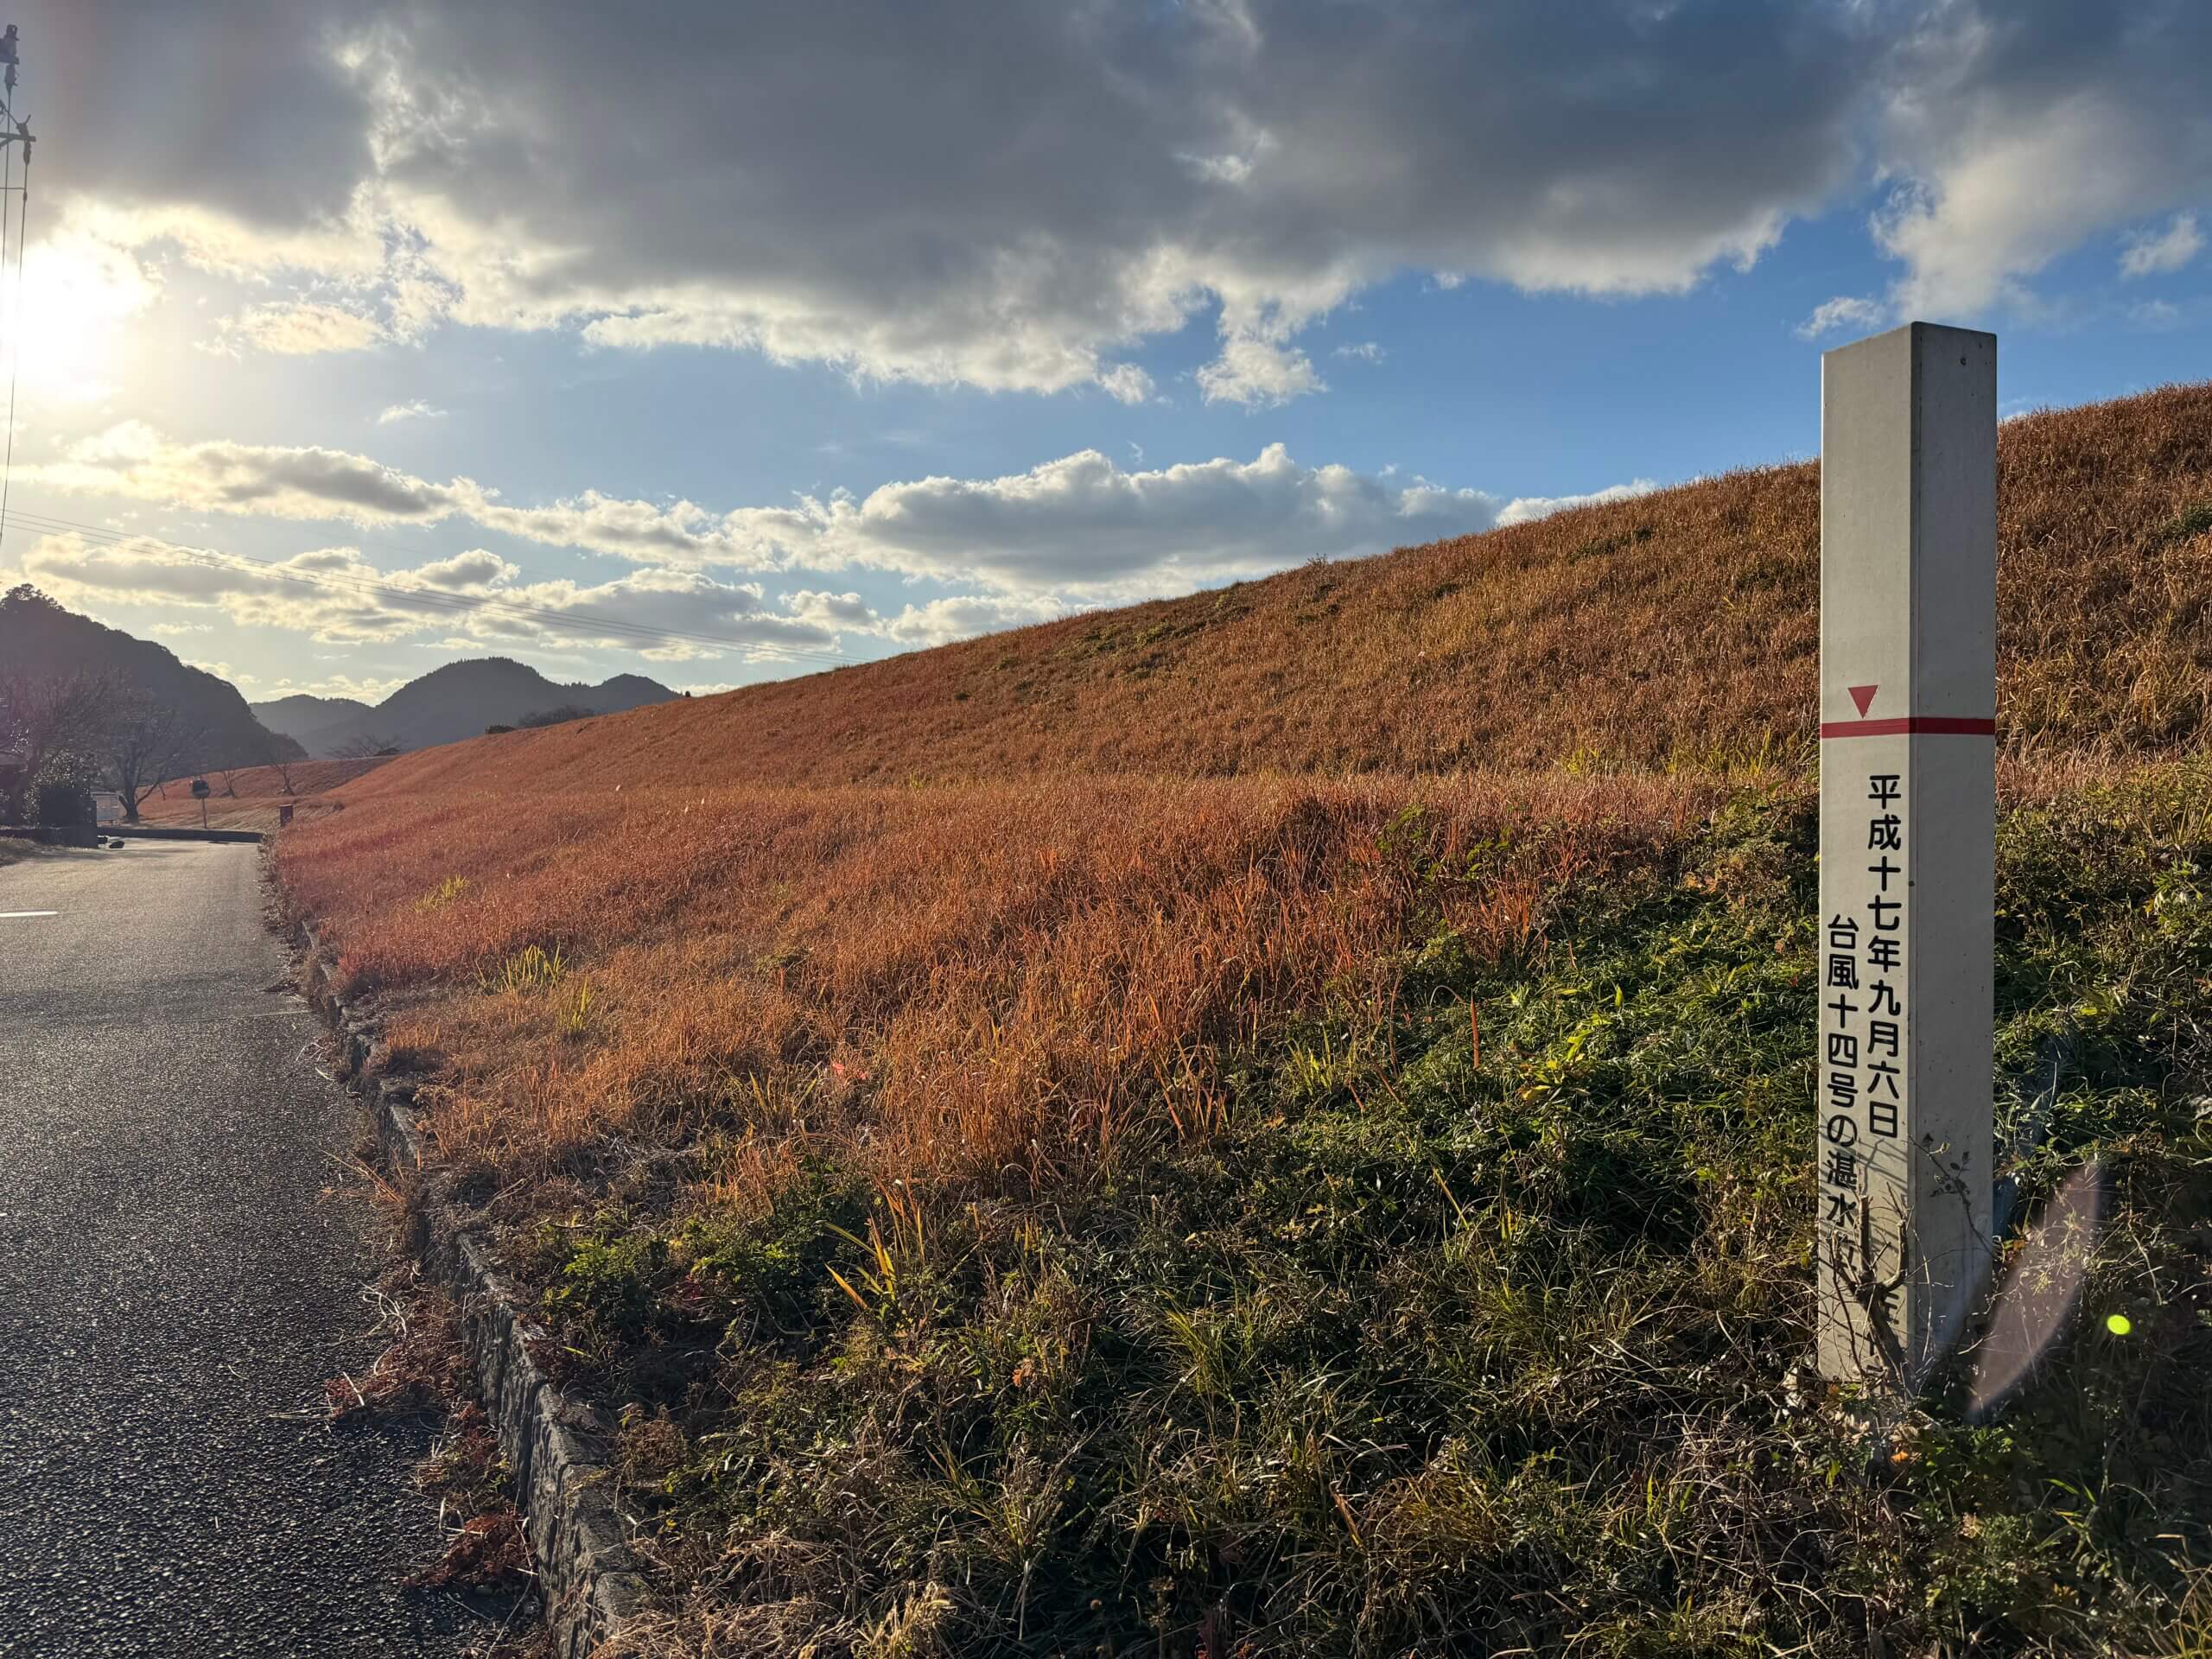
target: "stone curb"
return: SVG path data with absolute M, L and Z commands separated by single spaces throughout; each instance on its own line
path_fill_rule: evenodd
M 492 1425 L 513 1471 L 516 1497 L 536 1564 L 539 1591 L 559 1659 L 584 1659 L 652 1604 L 652 1592 L 631 1560 L 611 1493 L 612 1468 L 602 1451 L 611 1427 L 598 1413 L 564 1396 L 531 1357 L 530 1345 L 548 1337 L 527 1315 L 519 1289 L 499 1270 L 480 1227 L 453 1202 L 423 1145 L 413 1109 L 414 1085 L 404 1080 L 368 1077 L 371 1058 L 381 1046 L 375 1025 L 338 996 L 312 925 L 302 923 L 298 931 L 306 951 L 308 999 L 339 1039 L 340 1077 L 373 1107 L 381 1160 L 396 1178 L 420 1171 L 428 1185 L 408 1243 L 453 1292 L 463 1341 Z

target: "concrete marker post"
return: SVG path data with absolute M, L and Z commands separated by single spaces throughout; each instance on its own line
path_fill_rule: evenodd
M 1822 366 L 1821 804 L 1816 1268 L 1819 1363 L 1825 1376 L 1910 1395 L 1958 1344 L 1992 1267 L 1995 621 L 1995 336 L 1918 322 L 1824 353 Z

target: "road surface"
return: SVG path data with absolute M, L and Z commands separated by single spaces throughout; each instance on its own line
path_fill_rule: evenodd
M 456 1656 L 489 1642 L 495 1627 L 453 1597 L 399 1584 L 435 1554 L 436 1516 L 410 1485 L 428 1428 L 336 1432 L 307 1417 L 328 1376 L 365 1370 L 381 1345 L 360 1294 L 379 1264 L 376 1223 L 362 1198 L 332 1188 L 363 1127 L 359 1108 L 315 1069 L 315 1020 L 289 989 L 284 957 L 263 920 L 257 848 L 137 842 L 119 851 L 54 853 L 0 868 L 0 1656 Z

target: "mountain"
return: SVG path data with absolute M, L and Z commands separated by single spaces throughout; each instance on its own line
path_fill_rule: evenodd
M 356 699 L 297 694 L 285 697 L 249 705 L 257 719 L 272 731 L 283 733 L 304 743 L 307 737 L 323 727 L 334 725 L 340 721 L 369 713 L 372 705 Z
M 193 735 L 172 770 L 182 772 L 302 759 L 305 750 L 291 737 L 264 728 L 236 688 L 211 672 L 183 664 L 168 649 L 67 610 L 27 583 L 0 595 L 0 669 L 37 675 L 112 674 L 143 693 L 183 709 L 182 728 Z
M 502 657 L 448 664 L 410 682 L 373 707 L 351 699 L 295 696 L 260 705 L 257 711 L 274 727 L 297 739 L 312 753 L 326 756 L 365 736 L 385 740 L 406 750 L 433 747 L 481 734 L 491 725 L 515 725 L 531 714 L 569 705 L 609 714 L 673 700 L 677 694 L 652 679 L 626 673 L 598 684 L 556 683 L 523 664 Z

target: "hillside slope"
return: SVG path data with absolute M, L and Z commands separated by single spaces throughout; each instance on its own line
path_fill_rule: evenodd
M 2037 1332 L 2037 1365 L 1973 1343 L 1935 1391 L 1873 1414 L 1811 1381 L 1817 904 L 1809 750 L 1815 481 L 1809 467 L 1752 472 L 1532 526 L 702 702 L 488 738 L 390 762 L 274 843 L 287 901 L 337 952 L 335 978 L 376 1012 L 435 1148 L 549 1333 L 546 1358 L 613 1424 L 616 1498 L 671 1616 L 607 1655 L 1164 1654 L 2180 1654 L 2212 1631 L 2212 827 L 2207 760 L 2157 759 L 2202 741 L 2212 391 L 2197 387 L 2018 423 L 2005 433 L 2005 760 L 1998 844 L 1997 1111 L 2004 1141 L 2032 1120 L 1999 1318 Z M 1728 779 L 1698 763 L 1765 750 L 1791 763 Z
M 178 762 L 178 770 L 257 765 L 272 759 L 299 759 L 304 753 L 293 740 L 261 726 L 236 688 L 215 675 L 183 663 L 166 648 L 68 611 L 26 585 L 0 597 L 0 665 L 35 674 L 111 673 L 162 702 L 181 708 L 183 728 L 194 735 Z
M 1618 503 L 1360 562 L 1304 567 L 1267 580 L 1056 622 L 874 663 L 413 760 L 378 780 L 386 789 L 430 786 L 446 772 L 507 789 L 674 781 L 824 784 L 1020 777 L 1042 771 L 1127 771 L 1180 776 L 1273 771 L 1425 772 L 1480 766 L 1708 764 L 1796 750 L 1810 740 L 1817 651 L 1818 467 L 1808 463 L 1740 472 Z M 2212 383 L 2010 421 L 2000 431 L 2000 738 L 2010 753 L 2143 756 L 2183 753 L 2205 737 L 2212 683 Z
M 503 657 L 447 664 L 402 686 L 373 708 L 348 699 L 289 699 L 289 705 L 327 702 L 328 711 L 294 706 L 286 712 L 283 728 L 317 756 L 327 756 L 351 741 L 368 735 L 391 741 L 403 749 L 416 749 L 477 736 L 493 724 L 515 724 L 531 714 L 571 704 L 611 713 L 670 701 L 677 695 L 655 681 L 636 675 L 618 675 L 597 685 L 554 682 L 527 665 Z

